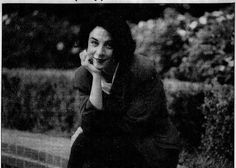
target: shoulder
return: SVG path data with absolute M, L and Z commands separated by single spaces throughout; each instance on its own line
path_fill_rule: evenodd
M 156 70 L 155 71 L 154 61 L 143 55 L 139 55 L 137 54 L 133 56 L 135 57 L 134 58 L 130 68 L 130 70 L 133 75 L 136 79 L 140 81 L 144 81 L 148 80 L 153 79 L 154 76 L 156 78 L 158 76 Z
M 80 78 L 88 76 L 89 72 L 88 71 L 84 66 L 81 66 L 75 70 L 75 77 Z
M 87 86 L 85 85 L 89 86 L 91 82 L 92 78 L 91 79 L 91 74 L 89 72 L 85 67 L 81 66 L 75 70 L 74 83 L 74 87 L 77 88 L 81 87 L 82 86 Z

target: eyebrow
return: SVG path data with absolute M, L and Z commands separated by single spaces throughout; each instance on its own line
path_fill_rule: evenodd
M 90 39 L 97 41 L 99 40 L 93 37 L 90 37 Z
M 90 37 L 91 40 L 100 41 L 94 37 Z M 107 42 L 105 43 L 110 42 L 108 43 L 112 42 L 112 40 L 108 40 L 104 42 Z

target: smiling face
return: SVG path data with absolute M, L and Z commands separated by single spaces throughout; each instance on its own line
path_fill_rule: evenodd
M 93 60 L 93 64 L 97 69 L 105 71 L 109 71 L 109 69 L 113 69 L 114 61 L 113 56 L 113 52 L 112 39 L 109 32 L 107 32 L 104 28 L 97 26 L 90 32 L 88 40 L 88 45 L 87 52 L 92 56 Z

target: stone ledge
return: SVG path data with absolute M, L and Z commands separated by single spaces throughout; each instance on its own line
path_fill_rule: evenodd
M 12 168 L 13 167 L 17 166 L 16 163 L 19 163 L 18 167 L 19 166 L 23 164 L 24 166 L 19 168 L 28 167 L 33 167 L 37 165 L 42 165 L 48 167 L 48 165 L 49 165 L 60 168 L 66 168 L 67 166 L 67 159 L 57 156 L 52 155 L 45 152 L 39 151 L 21 146 L 11 144 L 3 143 L 2 144 L 2 163 L 7 163 L 7 165 L 11 164 Z M 21 162 L 22 160 L 23 162 L 23 163 Z
M 2 152 L 2 163 L 0 164 L 5 165 L 7 166 L 5 167 L 9 166 L 7 167 L 25 168 L 60 168 L 60 167 L 53 165 L 48 164 L 37 161 L 31 159 L 18 156 L 10 154 L 9 154 Z

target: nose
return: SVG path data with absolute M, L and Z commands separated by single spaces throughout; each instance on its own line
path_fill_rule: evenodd
M 95 53 L 95 58 L 103 58 L 105 55 L 104 47 L 102 46 L 98 46 Z

